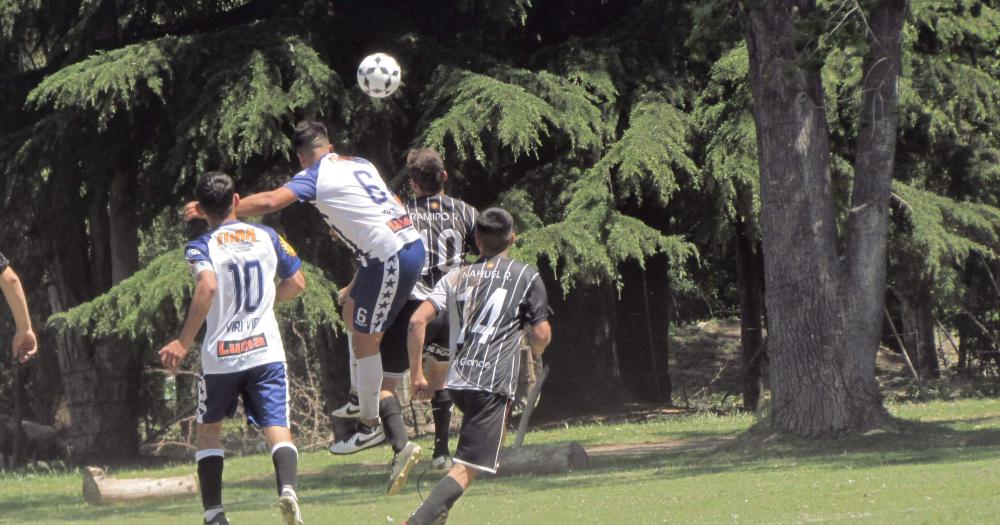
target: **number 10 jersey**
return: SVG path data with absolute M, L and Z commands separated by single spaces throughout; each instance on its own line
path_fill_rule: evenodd
M 185 248 L 185 256 L 195 276 L 207 270 L 216 274 L 217 288 L 207 319 L 207 327 L 202 347 L 202 364 L 204 374 L 217 374 L 237 372 L 268 363 L 285 361 L 283 347 L 273 309 L 276 293 L 275 276 L 281 279 L 292 277 L 299 269 L 302 263 L 291 247 L 272 228 L 235 221 L 224 224 L 187 244 Z

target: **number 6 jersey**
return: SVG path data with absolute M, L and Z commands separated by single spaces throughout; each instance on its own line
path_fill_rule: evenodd
M 450 272 L 441 279 L 428 298 L 438 311 L 447 308 L 451 330 L 452 347 L 456 350 L 450 365 L 446 386 L 451 389 L 485 391 L 512 397 L 520 364 L 520 341 L 523 329 L 547 320 L 550 314 L 545 287 L 536 269 L 531 266 L 503 256 L 493 256 Z
M 188 243 L 185 248 L 185 256 L 195 276 L 204 271 L 216 273 L 217 290 L 207 317 L 207 327 L 202 346 L 202 364 L 204 374 L 232 373 L 268 363 L 286 361 L 273 309 L 276 293 L 275 276 L 281 279 L 292 277 L 299 269 L 302 263 L 292 248 L 272 228 L 235 221 L 224 224 Z

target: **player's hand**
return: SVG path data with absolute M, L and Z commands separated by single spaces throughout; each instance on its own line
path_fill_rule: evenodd
M 433 393 L 430 388 L 428 383 L 423 374 L 411 374 L 411 384 L 412 394 L 415 399 L 423 401 L 431 399 Z
M 196 201 L 189 201 L 184 207 L 184 219 L 187 223 L 195 219 L 205 219 L 205 215 L 201 210 Z
M 15 333 L 13 343 L 12 350 L 14 358 L 17 362 L 24 363 L 33 357 L 37 352 L 37 341 L 34 332 L 30 329 L 24 331 Z
M 342 288 L 338 291 L 337 302 L 338 306 L 343 307 L 348 297 L 350 296 L 351 286 L 346 287 Z
M 171 371 L 176 371 L 180 364 L 187 354 L 187 349 L 179 340 L 175 339 L 163 347 L 159 352 L 162 364 Z

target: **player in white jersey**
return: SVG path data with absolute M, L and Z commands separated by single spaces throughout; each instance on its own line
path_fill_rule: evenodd
M 358 269 L 346 295 L 343 314 L 350 328 L 351 346 L 357 360 L 357 377 L 361 422 L 355 434 L 331 447 L 332 453 L 350 453 L 382 443 L 385 437 L 378 418 L 382 371 L 380 344 L 385 330 L 400 312 L 419 276 L 425 256 L 423 243 L 409 216 L 394 194 L 390 191 L 374 166 L 363 158 L 342 156 L 335 154 L 324 125 L 317 122 L 302 122 L 296 128 L 293 142 L 302 171 L 281 188 L 243 198 L 236 209 L 237 216 L 256 216 L 276 212 L 298 201 L 312 203 L 342 240 L 357 253 Z M 188 204 L 185 216 L 189 218 L 200 216 L 193 204 Z
M 220 436 L 223 420 L 233 416 L 241 398 L 250 423 L 261 428 L 271 452 L 276 476 L 280 506 L 286 525 L 302 525 L 296 492 L 297 452 L 289 429 L 288 390 L 284 351 L 273 309 L 274 303 L 293 299 L 305 289 L 305 280 L 300 270 L 301 262 L 291 247 L 269 227 L 239 222 L 234 211 L 239 202 L 230 177 L 222 172 L 210 172 L 200 177 L 196 189 L 198 206 L 212 230 L 185 245 L 185 256 L 196 278 L 196 288 L 180 336 L 159 351 L 163 365 L 176 371 L 207 317 L 207 327 L 201 350 L 203 375 L 199 390 L 199 405 L 197 411 L 198 469 L 205 524 L 218 525 L 228 524 L 222 503 L 223 451 Z M 281 281 L 275 286 L 276 275 Z

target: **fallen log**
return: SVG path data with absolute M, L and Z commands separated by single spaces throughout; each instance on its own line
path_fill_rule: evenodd
M 198 494 L 198 484 L 196 476 L 192 474 L 185 476 L 155 479 L 115 479 L 107 477 L 103 469 L 95 467 L 85 467 L 83 471 L 83 496 L 86 502 L 93 505 L 97 505 L 120 502 L 145 501 Z
M 577 442 L 567 444 L 532 446 L 525 446 L 501 449 L 498 476 L 533 474 L 553 474 L 584 469 L 589 466 L 589 457 L 585 449 Z

